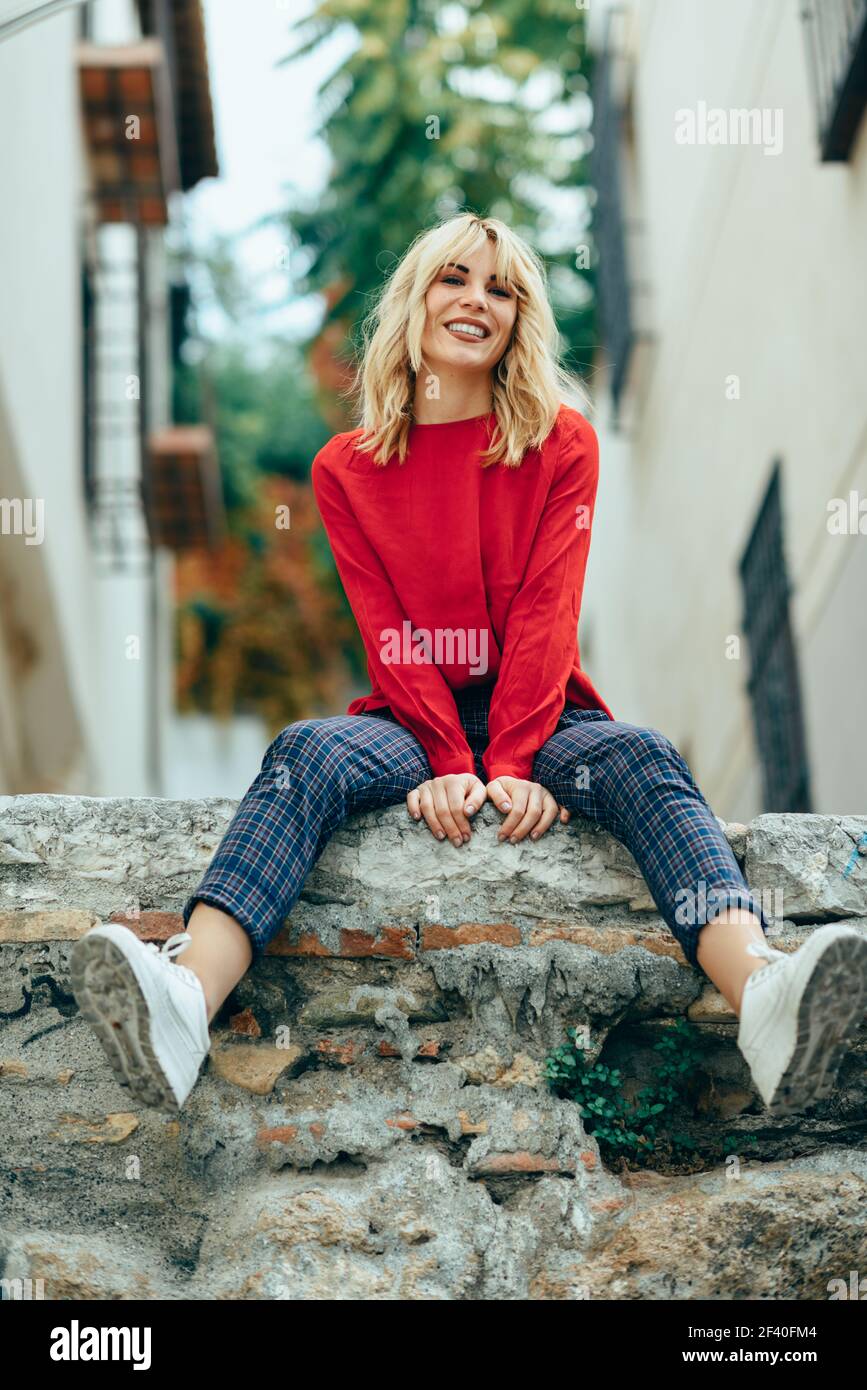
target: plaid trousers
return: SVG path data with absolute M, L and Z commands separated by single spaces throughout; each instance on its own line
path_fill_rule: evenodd
M 420 741 L 387 708 L 366 714 L 311 718 L 287 725 L 267 747 L 260 771 L 240 803 L 200 883 L 182 908 L 185 927 L 198 899 L 216 906 L 233 916 L 250 936 L 255 960 L 279 931 L 333 832 L 350 814 L 403 802 L 409 792 L 433 775 Z M 750 890 L 721 827 L 695 783 L 684 759 L 667 737 L 654 728 L 610 720 L 603 711 L 582 709 L 567 702 L 556 729 L 534 758 L 533 778 L 574 814 L 599 823 L 627 847 L 643 875 L 658 910 L 694 967 L 700 928 L 729 905 L 754 911 L 766 934 L 770 927 L 759 897 Z M 456 705 L 483 784 L 488 781 L 480 760 L 486 745 L 491 685 L 455 692 Z

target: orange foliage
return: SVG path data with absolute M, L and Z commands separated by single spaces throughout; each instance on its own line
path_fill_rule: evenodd
M 180 553 L 175 571 L 177 669 L 176 694 L 179 710 L 201 709 L 226 718 L 239 711 L 263 716 L 273 736 L 289 722 L 318 713 L 329 713 L 341 704 L 346 684 L 345 645 L 356 637 L 355 626 L 347 613 L 333 569 L 320 565 L 312 544 L 321 524 L 310 484 L 279 477 L 262 478 L 254 504 L 239 516 L 236 531 L 214 550 Z M 258 544 L 244 539 L 247 532 L 260 539 Z

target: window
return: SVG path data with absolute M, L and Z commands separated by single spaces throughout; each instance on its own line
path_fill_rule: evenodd
M 780 460 L 776 460 L 759 514 L 739 565 L 744 605 L 743 627 L 748 639 L 750 663 L 749 689 L 763 780 L 764 812 L 806 812 L 812 809 L 797 663 L 789 609 L 790 588 L 784 555 Z

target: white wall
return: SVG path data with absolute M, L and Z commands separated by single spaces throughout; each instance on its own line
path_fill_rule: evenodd
M 39 769 L 36 786 L 15 786 L 14 790 L 57 790 L 95 794 L 160 794 L 159 777 L 152 776 L 150 731 L 168 718 L 171 695 L 170 673 L 164 666 L 153 681 L 152 666 L 170 650 L 169 560 L 159 560 L 161 628 L 154 635 L 150 622 L 151 582 L 146 571 L 128 577 L 103 573 L 100 557 L 94 553 L 82 491 L 80 232 L 87 175 L 75 54 L 79 16 L 74 10 L 35 25 L 0 45 L 0 186 L 4 209 L 0 221 L 0 430 L 0 492 L 13 486 L 26 495 L 45 499 L 45 538 L 42 546 L 23 549 L 20 538 L 0 537 L 4 573 L 20 577 L 28 591 L 38 663 L 17 692 L 34 727 L 31 765 Z M 169 370 L 164 249 L 160 232 L 154 232 L 149 250 L 152 357 L 151 424 L 168 419 Z M 135 346 L 135 302 L 107 308 L 106 330 L 119 335 L 115 357 L 100 368 L 121 407 L 128 360 L 120 354 L 125 341 Z M 96 39 L 117 42 L 137 36 L 130 0 L 107 0 L 96 7 Z M 96 462 L 103 472 L 139 476 L 137 443 L 111 439 Z M 100 256 L 109 261 L 133 256 L 133 231 L 127 227 L 100 228 Z M 4 717 L 7 728 L 16 723 L 7 676 Z M 129 638 L 141 640 L 141 658 L 129 660 Z M 160 701 L 153 715 L 154 687 Z
M 270 740 L 264 720 L 250 716 L 238 716 L 224 722 L 202 714 L 175 715 L 169 723 L 166 733 L 166 777 L 164 795 L 169 798 L 223 796 L 241 800 L 259 771 Z
M 83 527 L 80 456 L 78 212 L 82 172 L 76 77 L 71 55 L 78 15 L 64 12 L 0 43 L 0 188 L 4 204 L 0 226 L 0 372 L 5 407 L 6 445 L 26 496 L 44 498 L 46 535 L 37 558 L 49 585 L 49 604 L 55 609 L 75 716 L 85 731 L 92 725 L 88 711 L 95 655 L 94 634 L 83 626 L 80 616 L 92 610 L 94 591 Z M 3 537 L 6 568 L 23 575 L 37 562 L 34 554 L 13 554 L 11 538 Z M 39 629 L 33 633 L 37 646 L 58 641 L 51 614 L 43 610 Z M 66 786 L 72 767 L 45 767 L 46 776 Z M 83 770 L 87 781 L 94 771 L 88 763 Z M 93 734 L 84 733 L 84 744 L 92 746 Z
M 864 128 L 848 165 L 823 165 L 818 159 L 805 47 L 796 5 L 779 0 L 760 5 L 741 0 L 696 5 L 690 0 L 662 0 L 638 5 L 635 129 L 644 205 L 632 211 L 646 220 L 647 263 L 637 268 L 653 285 L 657 338 L 646 400 L 626 441 L 600 432 L 602 477 L 591 561 L 602 573 L 622 564 L 631 604 L 593 584 L 594 679 L 617 715 L 661 728 L 691 755 L 691 767 L 718 815 L 747 819 L 761 809 L 747 689 L 748 659 L 726 660 L 726 638 L 742 632 L 738 564 L 776 456 L 782 458 L 786 550 L 795 590 L 792 609 L 803 679 L 816 811 L 853 811 L 867 783 L 867 744 L 858 733 L 867 677 L 867 645 L 853 640 L 864 631 L 864 538 L 829 536 L 826 525 L 828 499 L 856 487 L 867 497 L 864 324 L 867 320 L 867 282 L 862 271 L 867 235 L 867 139 Z M 773 157 L 755 146 L 679 146 L 674 139 L 674 111 L 703 101 L 710 106 L 783 108 L 783 152 Z M 728 375 L 740 378 L 740 400 L 725 398 Z

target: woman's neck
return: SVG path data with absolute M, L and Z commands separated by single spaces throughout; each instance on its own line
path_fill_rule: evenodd
M 416 382 L 413 406 L 413 420 L 419 424 L 436 424 L 475 418 L 489 413 L 493 408 L 492 390 L 490 377 L 480 381 L 462 380 L 453 384 L 447 384 L 439 380 L 441 395 L 436 399 L 431 399 L 426 395 L 427 381 L 427 377 Z

